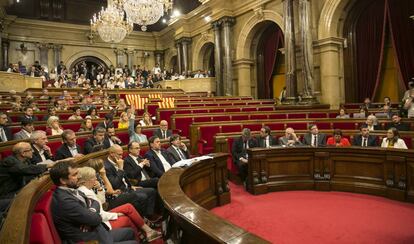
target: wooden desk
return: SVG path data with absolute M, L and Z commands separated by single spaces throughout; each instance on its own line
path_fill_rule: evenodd
M 183 243 L 269 243 L 255 235 L 248 232 L 226 221 L 206 210 L 229 203 L 230 201 L 230 194 L 227 179 L 227 154 L 223 153 L 214 154 L 213 158 L 196 163 L 187 168 L 171 169 L 164 174 L 159 181 L 158 187 L 159 193 L 164 203 L 165 207 L 169 212 L 172 219 L 172 223 L 169 228 L 173 233 L 173 239 L 177 239 Z M 177 234 L 182 231 L 182 235 Z
M 294 148 L 249 149 L 248 191 L 254 194 L 262 194 L 273 191 L 298 190 L 342 191 L 376 195 L 396 200 L 414 202 L 414 150 L 404 150 L 380 148 L 361 148 L 357 147 L 341 148 L 333 148 L 327 147 L 321 148 L 300 147 Z

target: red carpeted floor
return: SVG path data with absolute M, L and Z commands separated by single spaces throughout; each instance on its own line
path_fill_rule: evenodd
M 414 204 L 397 202 L 384 198 L 367 195 L 337 192 L 292 191 L 288 192 L 278 192 L 255 196 L 245 192 L 242 186 L 238 186 L 231 184 L 232 200 L 230 204 L 213 209 L 212 212 L 249 231 L 269 241 L 282 244 L 289 243 L 337 243 L 341 244 L 368 243 L 394 244 L 399 243 L 414 243 Z

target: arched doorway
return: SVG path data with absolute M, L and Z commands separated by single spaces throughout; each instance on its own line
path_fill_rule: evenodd
M 199 55 L 199 57 L 198 57 L 201 62 L 199 64 L 199 68 L 197 69 L 200 69 L 204 71 L 210 71 L 208 72 L 212 75 L 210 76 L 214 76 L 215 68 L 214 49 L 215 48 L 214 43 L 210 42 L 208 42 L 204 44 L 200 50 Z
M 84 74 L 88 79 L 90 79 L 96 76 L 99 71 L 103 71 L 108 69 L 108 68 L 105 62 L 100 59 L 96 57 L 90 56 L 86 56 L 76 59 L 71 65 L 69 71 L 72 73 L 73 69 L 80 74 Z
M 257 97 L 260 99 L 270 99 L 277 98 L 279 93 L 285 85 L 284 56 L 278 49 L 283 48 L 283 34 L 281 28 L 276 23 L 269 21 L 265 21 L 259 31 L 255 41 L 253 41 L 252 48 L 256 47 L 256 66 L 257 88 Z
M 178 67 L 178 60 L 177 55 L 173 56 L 172 56 L 169 63 L 170 65 L 170 70 L 172 70 L 172 73 L 179 73 L 178 70 L 179 72 Z

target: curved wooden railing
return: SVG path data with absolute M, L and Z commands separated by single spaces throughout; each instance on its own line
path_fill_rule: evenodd
M 164 203 L 165 208 L 169 211 L 173 224 L 170 225 L 173 230 L 173 239 L 177 239 L 182 243 L 269 243 L 255 235 L 248 232 L 213 214 L 207 210 L 230 202 L 230 194 L 227 182 L 227 154 L 223 153 L 217 154 L 212 154 L 213 158 L 205 160 L 195 163 L 187 168 L 175 168 L 170 170 L 163 175 L 160 180 L 158 186 L 159 193 Z

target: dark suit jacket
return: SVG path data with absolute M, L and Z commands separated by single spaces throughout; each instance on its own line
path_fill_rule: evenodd
M 318 146 L 326 146 L 326 135 L 322 133 L 319 133 L 318 136 Z M 306 145 L 312 145 L 312 137 L 311 133 L 308 133 L 304 135 L 303 142 Z
M 160 128 L 159 128 L 155 130 L 154 131 L 153 135 L 156 136 L 157 136 L 161 139 L 165 139 L 162 137 L 162 133 Z M 171 130 L 167 130 L 167 137 L 171 137 L 172 136 L 172 132 Z
M 173 159 L 174 163 L 180 161 L 181 159 L 178 153 L 175 148 L 172 147 L 174 146 L 170 146 L 167 150 L 170 154 L 172 159 Z M 183 155 L 184 155 L 185 159 L 189 159 L 190 157 L 188 150 L 186 151 L 185 151 L 181 149 L 179 149 Z
M 57 149 L 55 157 L 55 160 L 59 160 L 69 158 L 73 157 L 66 143 L 64 143 Z M 81 147 L 78 145 L 76 145 L 78 153 L 82 153 Z
M 107 157 L 104 162 L 104 166 L 106 171 L 106 174 L 108 178 L 112 185 L 113 189 L 119 189 L 124 192 L 128 190 L 131 186 L 131 184 L 124 170 L 116 170 L 116 169 L 108 159 Z M 123 179 L 124 179 L 128 186 L 124 185 Z
M 93 137 L 85 141 L 84 146 L 84 154 L 88 154 L 94 152 L 101 151 L 99 150 L 105 149 L 111 147 L 109 146 L 109 142 L 108 140 L 104 140 L 103 144 L 99 145 L 98 144 L 94 138 Z M 104 142 L 106 141 L 107 143 Z
M 81 192 L 78 193 L 85 199 L 86 204 L 77 198 L 77 197 L 66 190 L 58 188 L 54 191 L 51 205 L 51 209 L 53 216 L 53 220 L 61 239 L 70 243 L 75 242 L 80 242 L 94 240 L 106 240 L 103 238 L 108 238 L 108 231 L 101 225 L 102 221 L 100 214 L 100 204 L 94 200 L 89 199 Z M 93 208 L 97 211 L 91 211 L 90 208 Z M 86 229 L 89 231 L 82 231 L 82 229 Z
M 263 138 L 259 136 L 257 139 L 258 145 L 258 147 L 265 148 L 266 146 L 265 138 Z M 269 142 L 270 146 L 274 146 L 277 145 L 277 141 L 274 137 L 270 136 L 270 138 Z
M 0 196 L 14 195 L 18 191 L 33 178 L 41 174 L 47 170 L 47 167 L 44 165 L 34 165 L 30 164 L 30 160 L 26 160 L 24 163 L 20 161 L 13 155 L 6 158 L 0 162 Z
M 244 147 L 244 142 L 242 137 L 239 137 L 238 139 L 233 142 L 232 149 L 232 153 L 233 161 L 237 166 L 239 162 L 241 157 L 246 158 L 247 154 L 247 152 L 245 148 Z M 254 137 L 248 140 L 249 149 L 250 148 L 258 147 L 257 146 L 257 142 Z
M 31 146 L 33 150 L 33 155 L 31 160 L 31 164 L 37 165 L 35 164 L 42 162 L 42 159 L 40 155 L 38 150 L 35 148 L 33 144 L 31 144 Z M 44 154 L 45 158 L 48 160 L 54 160 L 54 158 L 45 151 Z
M 138 181 L 138 186 L 144 187 L 148 187 L 157 188 L 158 178 L 154 176 L 149 167 L 146 167 L 142 168 L 136 164 L 136 163 L 133 158 L 129 155 L 124 159 L 124 170 L 126 174 L 129 179 L 133 179 Z M 150 178 L 143 181 L 142 180 L 142 176 L 141 172 L 143 172 L 144 171 Z M 137 158 L 140 163 L 143 159 L 140 157 Z
M 367 144 L 369 147 L 374 147 L 378 146 L 377 139 L 377 137 L 372 135 L 369 135 L 368 139 Z M 353 139 L 352 144 L 354 146 L 361 146 L 362 142 L 362 136 L 360 135 L 355 135 Z
M 22 122 L 20 121 L 27 120 L 38 121 L 38 118 L 37 117 L 33 115 L 32 117 L 27 117 L 26 115 L 22 115 L 24 116 L 21 116 L 19 121 Z
M 386 129 L 388 130 L 388 129 L 393 127 L 399 130 L 400 131 L 410 131 L 410 128 L 409 124 L 400 122 L 399 124 L 391 123 L 386 125 Z
M 161 161 L 154 151 L 151 149 L 150 151 L 149 149 L 145 155 L 145 159 L 146 157 L 150 162 L 150 168 L 156 177 L 161 177 L 165 171 L 164 167 Z M 173 165 L 174 163 L 173 159 L 171 159 L 170 155 L 165 149 L 161 149 L 161 153 L 170 165 Z
M 9 141 L 13 140 L 13 135 L 11 130 L 8 126 L 4 126 L 3 129 L 5 133 L 8 140 Z M 0 142 L 2 142 L 2 141 L 0 137 Z

